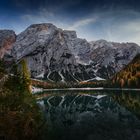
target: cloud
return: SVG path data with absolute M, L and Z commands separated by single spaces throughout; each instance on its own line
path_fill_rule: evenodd
M 23 15 L 20 17 L 23 21 L 27 21 L 32 23 L 35 22 L 35 23 L 38 22 L 46 22 L 51 19 L 54 18 L 55 15 L 51 12 L 43 8 L 41 9 L 39 9 L 38 12 L 32 14 L 31 12 L 31 14 L 27 14 Z
M 89 15 L 74 22 L 74 18 L 69 22 L 67 17 L 60 17 L 54 13 L 49 11 L 46 9 L 41 8 L 36 14 L 27 14 L 22 16 L 21 18 L 23 22 L 26 22 L 26 24 L 41 23 L 46 22 L 50 22 L 57 26 L 58 27 L 69 30 L 76 30 L 79 37 L 85 38 L 88 40 L 106 39 L 106 40 L 110 41 L 121 42 L 135 42 L 139 44 L 140 44 L 140 38 L 139 40 L 140 34 L 140 29 L 139 27 L 140 23 L 140 19 L 139 12 L 129 11 L 116 11 L 116 13 L 110 12 L 98 13 L 94 13 L 94 15 Z M 126 15 L 128 14 L 129 16 Z
M 62 22 L 62 17 L 60 17 L 54 13 L 44 8 L 40 8 L 36 14 L 26 14 L 21 16 L 20 18 L 22 22 L 28 24 L 28 25 L 32 24 L 41 23 L 51 23 L 57 26 L 57 27 L 64 28 L 66 27 L 66 22 Z
M 113 11 L 101 13 L 95 13 L 96 16 L 97 14 L 98 20 L 97 18 L 93 25 L 89 25 L 93 27 L 88 28 L 88 25 L 86 25 L 87 27 L 86 29 L 80 28 L 80 33 L 78 30 L 78 35 L 80 35 L 82 37 L 86 38 L 91 41 L 92 40 L 104 39 L 109 41 L 118 42 L 134 42 L 140 45 L 140 27 L 139 29 L 140 23 L 140 12 L 139 12 L 132 10 L 122 10 L 122 9 L 119 11 L 114 11 L 114 14 Z
M 70 16 L 65 12 L 62 14 L 59 10 L 64 8 L 68 6 L 64 3 L 59 7 L 49 8 L 41 7 L 34 12 L 29 12 L 21 14 L 17 19 L 12 18 L 8 18 L 0 19 L 1 23 L 0 27 L 3 28 L 7 28 L 13 29 L 18 33 L 19 33 L 29 26 L 30 24 L 41 23 L 47 23 L 49 22 L 55 25 L 60 28 L 70 30 L 76 30 L 77 33 L 79 37 L 85 38 L 88 40 L 93 40 L 104 39 L 109 41 L 122 42 L 135 42 L 139 44 L 140 44 L 140 27 L 139 29 L 140 21 L 140 12 L 133 10 L 127 9 L 123 9 L 121 8 L 116 10 L 112 9 L 111 9 L 107 11 L 98 10 L 96 11 L 95 9 L 91 12 L 81 16 L 76 13 L 74 16 Z M 76 4 L 74 3 L 69 3 L 68 5 L 74 5 Z
M 140 46 L 140 27 L 139 29 L 140 22 L 140 18 L 138 19 L 127 21 L 125 21 L 121 23 L 114 25 L 111 33 L 112 35 L 112 40 L 114 40 L 122 42 L 126 41 L 127 42 L 135 42 L 139 44 Z
M 138 20 L 135 20 L 125 23 L 126 24 L 121 27 L 126 31 L 129 31 L 133 33 L 133 32 L 136 33 L 140 33 L 140 27 L 139 29 L 140 25 L 140 19 L 136 19 Z
M 88 26 L 88 24 L 95 23 L 97 19 L 97 16 L 85 17 L 85 19 L 80 19 L 75 22 L 73 20 L 75 19 L 70 19 L 62 15 L 60 17 L 58 13 L 51 11 L 47 10 L 49 9 L 44 8 L 40 8 L 37 12 L 35 15 L 35 13 L 31 14 L 26 14 L 21 16 L 21 19 L 24 23 L 24 20 L 27 24 L 27 22 L 31 24 L 36 23 L 47 23 L 49 22 L 54 24 L 58 27 L 69 30 L 76 30 L 77 28 L 81 28 L 83 26 Z
M 87 18 L 76 21 L 73 25 L 68 27 L 69 30 L 74 30 L 83 26 L 85 26 L 91 23 L 95 23 L 97 21 L 97 17 L 90 17 L 92 18 Z

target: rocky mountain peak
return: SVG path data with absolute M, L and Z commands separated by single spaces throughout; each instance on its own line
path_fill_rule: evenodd
M 74 31 L 64 30 L 63 32 L 64 36 L 65 36 L 70 39 L 74 39 L 78 37 L 77 36 L 76 31 Z
M 112 48 L 114 47 L 112 43 L 113 42 L 109 42 L 105 40 L 101 39 L 102 40 L 92 41 L 90 43 L 93 50 L 97 48 L 109 48 L 107 49 Z
M 43 23 L 39 24 L 33 24 L 29 26 L 26 30 L 29 30 L 27 31 L 32 30 L 33 32 L 33 30 L 37 32 L 38 31 L 47 30 L 54 29 L 58 28 L 56 26 L 50 23 Z
M 108 42 L 104 40 L 100 40 L 92 42 L 91 43 L 91 59 L 94 64 L 94 68 L 95 66 L 99 75 L 97 76 L 102 76 L 104 78 L 109 78 L 114 74 L 119 71 L 123 68 L 130 62 L 132 61 L 135 56 L 139 53 L 140 53 L 140 46 L 134 43 L 124 43 Z
M 49 42 L 58 31 L 59 33 L 59 29 L 55 26 L 52 24 L 48 23 L 44 23 L 42 24 L 34 24 L 30 26 L 24 31 L 20 33 L 17 37 L 15 44 L 13 45 L 12 54 L 16 59 L 19 59 L 26 55 L 27 55 L 41 49 L 41 46 L 47 45 Z
M 79 58 L 78 60 L 86 58 L 87 56 L 88 49 L 90 48 L 89 43 L 85 40 L 77 38 L 76 32 L 74 31 L 68 31 L 60 29 L 51 24 L 46 23 L 48 24 L 35 24 L 30 26 L 24 31 L 17 36 L 17 39 L 13 46 L 13 47 L 11 51 L 11 56 L 17 61 L 19 61 L 24 58 L 27 61 L 29 68 L 31 72 L 31 76 L 35 78 L 44 78 L 50 81 L 77 81 L 86 80 L 90 78 L 94 78 L 94 74 L 91 72 L 91 74 L 87 73 L 91 71 L 93 70 L 89 69 L 88 68 L 88 72 L 87 71 L 85 66 L 79 66 L 79 64 L 77 61 L 76 56 L 80 57 Z M 86 55 L 82 58 L 82 54 Z
M 16 41 L 16 36 L 14 31 L 10 30 L 0 30 L 0 58 L 3 58 L 4 54 L 9 50 L 12 48 L 12 44 Z

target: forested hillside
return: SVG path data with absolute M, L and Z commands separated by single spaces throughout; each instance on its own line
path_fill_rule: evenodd
M 140 54 L 136 56 L 131 63 L 130 63 L 122 70 L 114 76 L 111 80 L 111 85 L 114 87 L 121 87 L 121 88 L 125 87 L 128 88 L 126 87 L 133 88 L 140 88 Z
M 27 63 L 23 60 L 20 65 L 20 69 L 19 71 L 16 65 L 12 68 L 15 70 L 13 70 L 15 75 L 11 74 L 13 75 L 7 73 L 4 68 L 4 64 L 1 60 L 0 65 L 0 139 L 13 140 L 33 140 L 41 138 L 41 132 L 43 127 L 42 125 L 44 124 L 42 114 L 30 90 L 30 80 L 28 70 L 26 64 Z

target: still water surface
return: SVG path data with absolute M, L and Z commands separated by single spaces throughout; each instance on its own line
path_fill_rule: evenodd
M 47 138 L 45 139 L 52 140 L 140 140 L 140 91 L 83 91 L 48 91 L 50 92 L 45 92 L 41 94 L 37 94 L 38 102 L 43 110 L 46 118 L 47 124 Z

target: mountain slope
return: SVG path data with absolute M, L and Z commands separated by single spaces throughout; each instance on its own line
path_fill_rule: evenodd
M 45 23 L 41 24 L 34 24 L 30 26 L 24 31 L 17 35 L 15 43 L 10 44 L 10 48 L 12 48 L 8 53 L 10 55 L 5 55 L 4 58 L 7 64 L 7 66 L 11 66 L 11 61 L 16 61 L 17 63 L 24 59 L 27 61 L 28 66 L 31 73 L 32 78 L 41 79 L 52 82 L 75 82 L 90 81 L 93 79 L 108 79 L 112 78 L 115 74 L 124 68 L 127 64 L 131 62 L 134 57 L 140 52 L 140 48 L 137 44 L 133 43 L 120 43 L 108 42 L 104 40 L 101 40 L 89 42 L 87 40 L 78 38 L 75 31 L 71 31 L 63 30 L 57 27 L 50 23 Z M 0 36 L 2 35 L 0 30 Z
M 140 88 L 140 54 L 136 56 L 131 63 L 130 63 L 122 70 L 113 77 L 111 81 L 113 86 L 120 87 L 127 87 Z
M 3 57 L 6 52 L 12 48 L 12 46 L 11 48 L 12 44 L 16 41 L 16 36 L 14 31 L 10 30 L 0 30 L 0 59 Z
M 35 25 L 32 25 L 29 27 L 23 32 L 17 36 L 17 39 L 15 43 L 11 52 L 11 54 L 17 62 L 24 58 L 27 61 L 32 77 L 37 78 L 41 78 L 45 79 L 49 81 L 62 82 L 66 81 L 73 82 L 78 82 L 84 80 L 91 79 L 95 77 L 94 73 L 91 67 L 91 66 L 84 65 L 77 63 L 76 56 L 74 55 L 80 55 L 80 50 L 79 46 L 78 45 L 74 45 L 74 46 L 78 46 L 79 50 L 75 51 L 77 49 L 73 47 L 73 45 L 73 40 L 77 39 L 75 32 L 70 31 L 64 31 L 58 28 L 51 24 L 39 24 Z M 75 42 L 74 43 L 78 43 L 79 39 Z M 85 40 L 81 40 L 82 43 Z M 80 46 L 84 47 L 84 44 Z
M 140 53 L 140 48 L 137 44 L 133 43 L 120 43 L 108 42 L 104 40 L 97 40 L 99 41 L 91 42 L 92 47 L 91 54 L 91 59 L 94 67 L 97 71 L 97 75 L 103 78 L 108 79 L 112 77 L 115 74 L 121 70 L 129 63 L 130 63 L 137 54 Z

